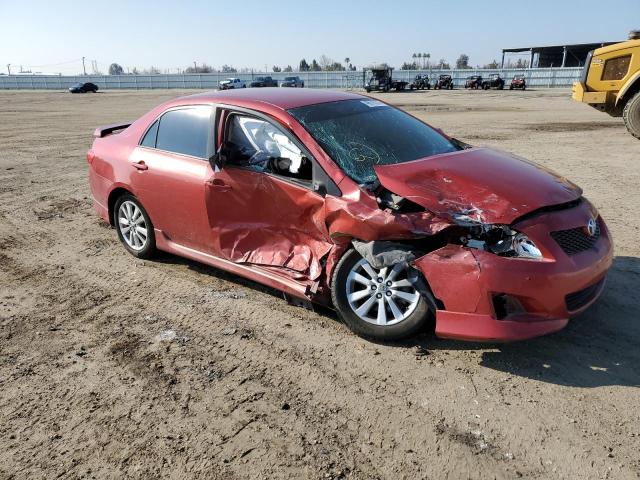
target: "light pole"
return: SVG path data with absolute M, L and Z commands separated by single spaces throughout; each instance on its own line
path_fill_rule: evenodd
M 11 64 L 7 64 L 8 75 L 12 75 L 11 74 L 10 68 Z
M 83 67 L 83 72 L 86 77 L 85 57 L 83 55 L 82 59 Z

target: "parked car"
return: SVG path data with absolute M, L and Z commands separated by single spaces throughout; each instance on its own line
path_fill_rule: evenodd
M 419 90 L 422 89 L 426 89 L 430 90 L 431 88 L 430 80 L 428 76 L 429 75 L 416 75 L 415 79 L 414 80 L 410 85 L 410 89 L 415 89 Z
M 270 76 L 260 76 L 252 80 L 250 84 L 250 87 L 276 87 L 278 86 L 276 81 Z
M 416 334 L 434 319 L 436 335 L 449 338 L 490 341 L 523 339 L 557 331 L 593 303 L 603 290 L 605 276 L 612 262 L 612 246 L 606 223 L 576 185 L 544 168 L 505 152 L 471 146 L 450 137 L 397 108 L 366 96 L 345 92 L 305 89 L 258 89 L 246 91 L 211 92 L 170 100 L 133 122 L 97 127 L 87 158 L 93 203 L 100 216 L 114 227 L 125 249 L 137 258 L 150 258 L 159 249 L 237 274 L 285 292 L 286 296 L 333 307 L 352 331 L 369 338 L 389 340 Z
M 483 81 L 482 76 L 476 75 L 472 76 L 469 76 L 466 80 L 465 85 L 465 89 L 477 89 L 482 88 L 482 85 Z
M 434 86 L 434 89 L 453 89 L 453 80 L 451 76 L 452 75 L 445 74 L 441 74 L 438 79 Z
M 68 90 L 72 93 L 86 93 L 90 92 L 95 93 L 100 89 L 96 84 L 89 82 L 82 82 L 72 85 Z
M 484 90 L 492 89 L 496 89 L 500 90 L 504 89 L 505 80 L 500 77 L 500 74 L 494 73 L 496 74 L 490 74 L 488 80 L 483 80 L 481 85 Z
M 289 76 L 284 78 L 284 79 L 281 83 L 281 87 L 286 87 L 303 88 L 304 86 L 304 81 L 297 76 Z
M 510 86 L 510 90 L 516 89 L 520 89 L 525 90 L 526 88 L 526 80 L 524 75 L 515 75 L 512 80 Z
M 237 78 L 229 78 L 219 82 L 219 89 L 222 90 L 237 89 L 242 88 L 246 88 L 246 82 Z

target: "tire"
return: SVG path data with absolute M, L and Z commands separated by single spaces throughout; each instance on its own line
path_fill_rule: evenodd
M 511 90 L 515 89 L 514 88 L 512 85 L 508 88 Z
M 137 198 L 130 194 L 124 194 L 118 198 L 115 204 L 113 214 L 113 220 L 119 239 L 127 251 L 137 258 L 146 259 L 151 258 L 155 252 L 156 246 L 154 230 L 152 222 L 144 208 Z M 128 235 L 127 224 L 128 226 L 133 218 L 137 227 L 135 234 Z M 146 239 L 143 233 L 140 229 L 146 230 Z
M 416 334 L 427 327 L 435 312 L 435 302 L 432 298 L 428 299 L 415 288 L 412 283 L 406 280 L 407 269 L 395 271 L 395 278 L 386 283 L 383 276 L 381 284 L 375 277 L 379 274 L 384 276 L 385 272 L 375 270 L 354 250 L 349 250 L 339 261 L 333 273 L 331 291 L 333 304 L 344 323 L 357 335 L 370 339 L 386 341 L 399 340 Z M 380 313 L 380 304 L 384 312 L 385 325 L 376 319 L 383 317 Z M 357 276 L 371 284 L 365 284 L 353 278 Z M 426 283 L 422 282 L 421 291 L 428 291 Z M 372 276 L 366 273 L 365 268 L 376 275 Z M 396 288 L 386 287 L 390 284 L 397 284 Z M 365 308 L 359 315 L 355 310 Z M 389 268 L 386 275 L 390 275 L 393 270 Z M 395 314 L 392 309 L 391 304 L 395 305 Z M 369 302 L 368 311 L 365 304 Z M 355 285 L 362 287 L 356 290 Z M 364 296 L 357 297 L 362 292 Z M 372 289 L 373 284 L 378 288 Z
M 637 92 L 626 104 L 623 111 L 623 119 L 627 129 L 631 135 L 639 139 L 640 139 L 640 92 Z

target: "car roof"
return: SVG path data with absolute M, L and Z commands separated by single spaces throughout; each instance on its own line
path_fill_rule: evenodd
M 183 104 L 185 99 L 208 103 L 225 103 L 240 106 L 249 106 L 259 104 L 268 104 L 284 110 L 309 105 L 344 100 L 368 98 L 364 96 L 352 93 L 329 90 L 311 89 L 287 89 L 275 87 L 256 89 L 239 89 L 207 92 L 180 98 L 175 100 L 176 104 Z

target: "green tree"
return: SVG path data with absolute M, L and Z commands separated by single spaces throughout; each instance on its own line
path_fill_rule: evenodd
M 419 69 L 417 64 L 414 62 L 410 63 L 404 62 L 401 67 L 400 69 L 403 70 L 417 70 Z
M 288 66 L 283 69 L 284 72 L 292 72 L 293 70 L 292 66 L 290 65 L 286 65 Z
M 273 72 L 278 73 L 282 71 L 282 68 L 278 66 L 275 66 L 275 64 L 272 68 Z
M 124 70 L 123 67 L 116 63 L 112 63 L 109 67 L 109 75 L 120 75 L 124 74 Z
M 470 68 L 469 65 L 469 56 L 465 54 L 461 54 L 456 61 L 456 68 L 459 69 L 466 69 Z
M 322 69 L 321 67 L 315 59 L 313 59 L 310 68 L 311 71 L 321 71 Z
M 443 58 L 441 58 L 438 62 L 437 68 L 444 69 L 450 69 L 450 64 Z
M 310 67 L 306 61 L 307 60 L 303 58 L 300 62 L 298 71 L 305 72 L 310 70 Z

